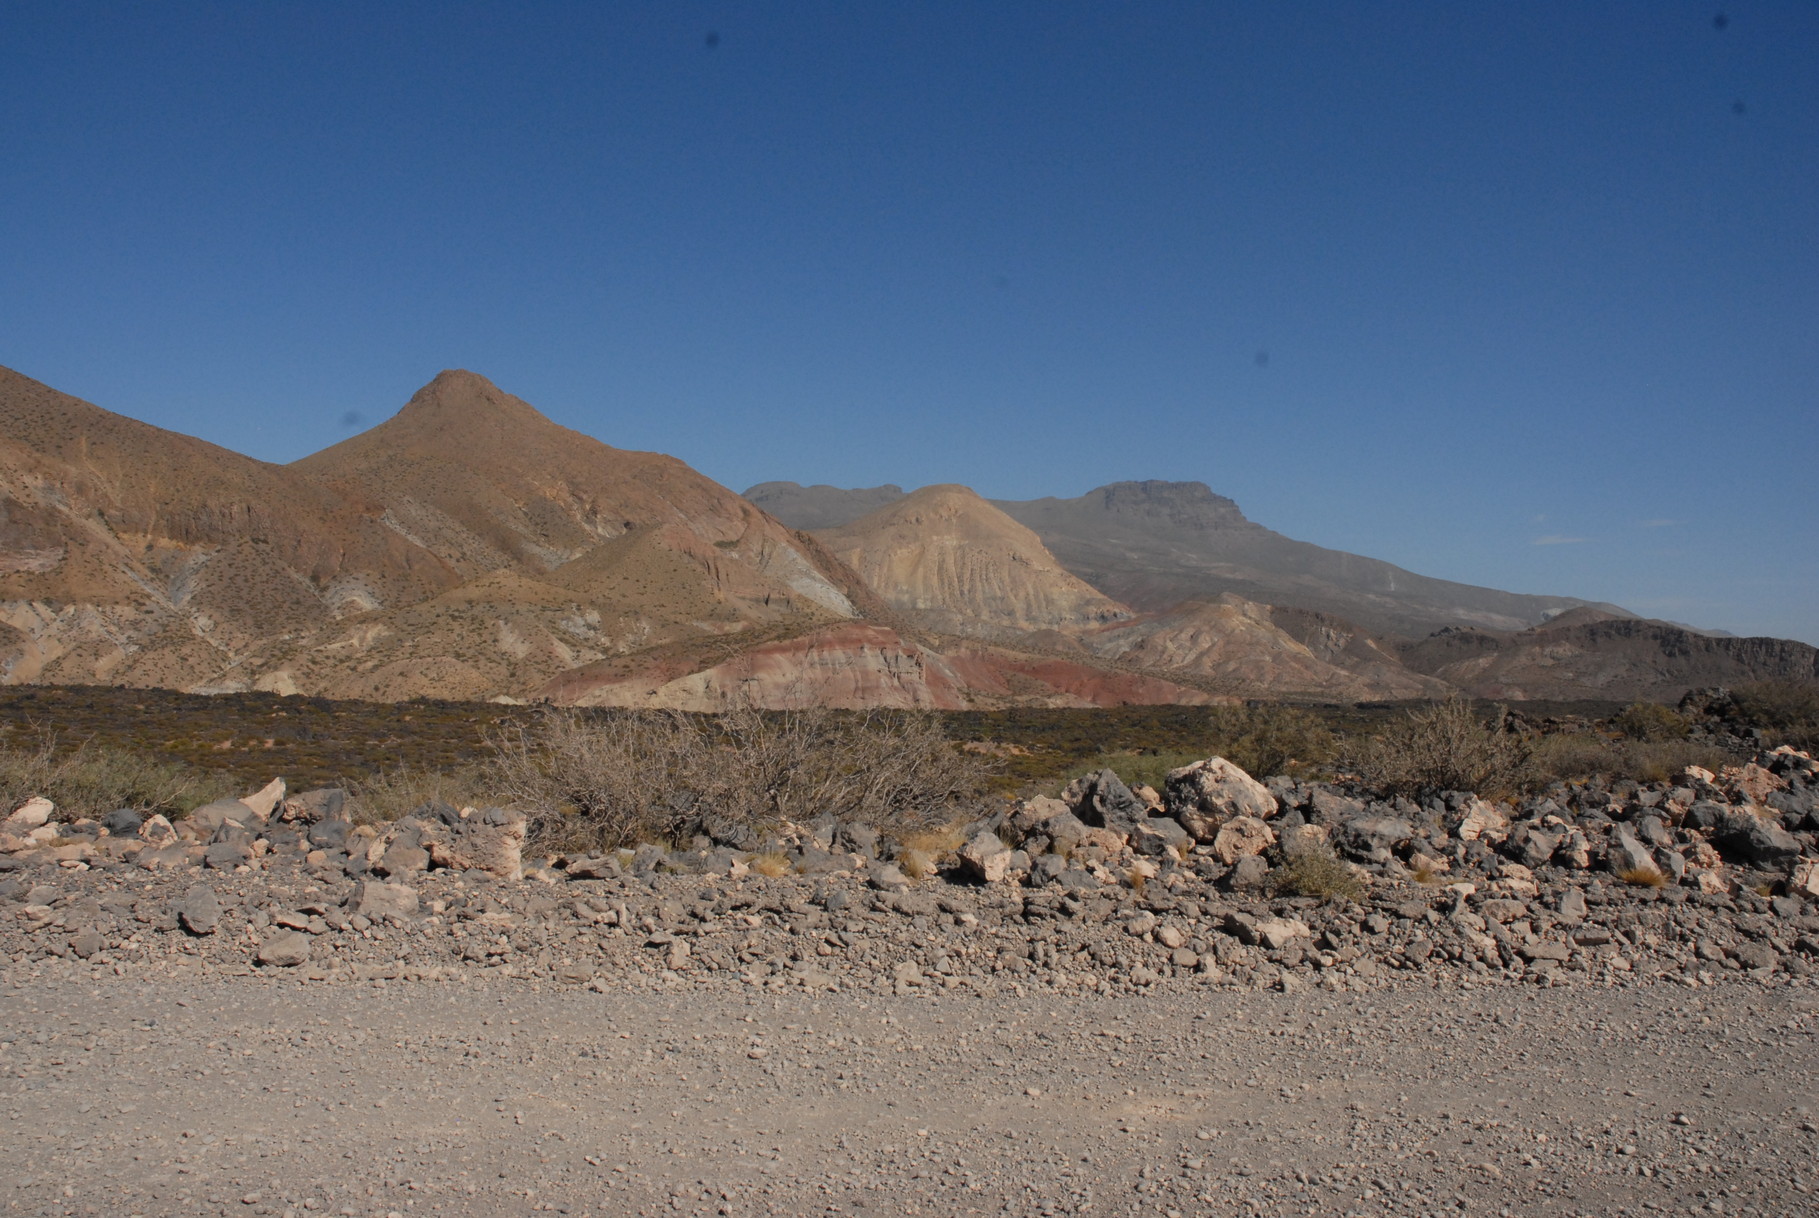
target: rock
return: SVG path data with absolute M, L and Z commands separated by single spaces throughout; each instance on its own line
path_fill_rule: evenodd
M 521 812 L 496 808 L 488 808 L 481 811 L 467 811 L 453 824 L 428 824 L 421 832 L 421 843 L 435 866 L 459 870 L 477 870 L 504 880 L 516 880 L 522 877 L 522 849 L 528 834 L 527 820 Z
M 249 847 L 235 842 L 217 842 L 207 846 L 203 861 L 205 867 L 217 870 L 232 870 L 237 867 L 248 864 L 253 860 L 253 852 Z
M 1557 912 L 1562 921 L 1570 925 L 1576 925 L 1584 921 L 1588 914 L 1587 905 L 1583 894 L 1579 889 L 1573 888 L 1567 890 L 1560 898 L 1557 907 Z
M 1296 940 L 1312 937 L 1311 929 L 1299 919 L 1275 918 L 1258 919 L 1254 925 L 1255 941 L 1270 950 L 1281 950 Z
M 1730 954 L 1744 968 L 1755 970 L 1772 970 L 1779 964 L 1780 956 L 1766 944 L 1755 942 L 1744 942 L 1731 949 Z
M 1712 833 L 1711 842 L 1728 860 L 1753 865 L 1777 865 L 1796 858 L 1801 852 L 1800 843 L 1791 834 L 1768 818 L 1747 811 L 1730 814 Z
M 192 935 L 201 936 L 213 934 L 218 926 L 222 911 L 220 902 L 213 888 L 206 884 L 199 884 L 192 887 L 175 907 L 175 914 L 182 927 Z
M 121 808 L 109 813 L 101 819 L 101 824 L 112 837 L 130 837 L 138 834 L 144 819 L 143 814 L 132 808 Z
M 1154 933 L 1158 942 L 1171 949 L 1182 948 L 1187 941 L 1187 934 L 1180 927 L 1173 925 L 1166 925 L 1161 927 Z
M 1620 875 L 1647 873 L 1662 874 L 1651 853 L 1624 827 L 1620 826 L 1612 835 L 1608 848 L 1609 869 L 1614 873 Z
M 1819 899 L 1819 862 L 1804 861 L 1795 865 L 1790 877 L 1789 891 L 1811 899 Z
M 1221 886 L 1230 891 L 1238 891 L 1258 888 L 1266 882 L 1270 869 L 1268 864 L 1259 854 L 1240 858 L 1220 880 Z
M 1499 843 L 1506 839 L 1510 822 L 1507 812 L 1500 806 L 1473 797 L 1465 805 L 1451 827 L 1452 835 L 1464 841 L 1484 840 L 1493 844 Z
M 982 831 L 973 836 L 960 850 L 959 857 L 964 873 L 981 883 L 999 883 L 1008 875 L 1012 852 L 1009 847 L 993 833 Z
M 168 846 L 177 840 L 176 831 L 170 821 L 161 814 L 149 816 L 140 826 L 137 833 L 140 839 L 154 846 Z
M 42 797 L 34 797 L 27 800 L 14 810 L 0 825 L 0 831 L 23 835 L 46 824 L 56 808 L 52 801 Z
M 1356 857 L 1377 862 L 1387 861 L 1395 849 L 1410 842 L 1414 836 L 1414 827 L 1406 820 L 1384 816 L 1368 816 L 1347 822 L 1335 836 L 1334 843 L 1339 849 Z
M 1312 788 L 1308 800 L 1309 819 L 1327 826 L 1341 825 L 1364 814 L 1366 809 L 1365 803 L 1359 799 L 1344 795 L 1328 786 L 1320 785 Z
M 79 931 L 69 938 L 69 948 L 71 953 L 80 959 L 89 959 L 106 948 L 106 939 L 97 931 L 90 928 Z
M 1739 767 L 1725 766 L 1719 779 L 1723 786 L 1739 795 L 1746 804 L 1763 804 L 1771 794 L 1788 786 L 1787 780 L 1755 762 L 1751 762 Z
M 255 960 L 261 965 L 279 967 L 295 967 L 307 962 L 310 958 L 311 944 L 309 935 L 298 931 L 288 930 L 275 933 L 258 947 Z
M 346 791 L 340 788 L 319 788 L 297 794 L 284 799 L 282 807 L 281 819 L 287 822 L 313 824 L 341 819 L 346 801 Z
M 261 820 L 251 807 L 237 799 L 226 799 L 212 802 L 195 809 L 184 820 L 201 838 L 211 837 L 224 824 L 233 824 L 245 827 L 257 827 Z
M 1074 808 L 1075 815 L 1087 826 L 1110 829 L 1128 834 L 1131 826 L 1147 817 L 1147 810 L 1111 769 L 1103 769 L 1088 778 Z
M 419 899 L 417 890 L 404 885 L 374 881 L 361 881 L 347 903 L 348 911 L 376 920 L 386 916 L 407 917 L 417 913 Z
M 256 794 L 244 797 L 239 801 L 251 810 L 262 821 L 269 820 L 284 798 L 286 787 L 282 778 L 275 778 Z
M 1129 844 L 1139 853 L 1152 856 L 1173 855 L 1182 855 L 1192 848 L 1195 840 L 1175 820 L 1164 818 L 1148 818 L 1133 825 Z
M 571 858 L 568 862 L 565 872 L 570 880 L 602 880 L 619 878 L 624 872 L 616 857 L 609 856 L 591 856 L 579 858 Z
M 1568 944 L 1547 941 L 1535 941 L 1516 945 L 1516 953 L 1524 959 L 1532 963 L 1536 961 L 1551 961 L 1559 963 L 1567 962 L 1571 958 L 1572 950 Z
M 1043 826 L 1056 817 L 1071 814 L 1068 804 L 1059 799 L 1037 796 L 1022 802 L 1010 816 L 1011 828 L 1022 837 L 1039 830 L 1044 831 Z
M 895 865 L 888 863 L 874 863 L 869 869 L 868 883 L 876 890 L 887 892 L 901 892 L 909 889 L 910 881 Z
M 399 840 L 388 846 L 373 867 L 374 873 L 388 877 L 405 877 L 428 869 L 431 859 L 429 852 L 419 845 L 407 840 Z
M 1167 809 L 1184 830 L 1198 841 L 1212 841 L 1226 822 L 1239 817 L 1246 817 L 1261 821 L 1275 815 L 1279 807 L 1277 800 L 1264 786 L 1235 764 L 1221 757 L 1213 757 L 1169 772 L 1165 779 Z
M 326 850 L 345 850 L 354 827 L 348 821 L 337 819 L 322 819 L 310 824 L 307 830 L 306 839 L 311 847 Z
M 1230 867 L 1241 859 L 1257 856 L 1276 842 L 1277 837 L 1273 829 L 1257 817 L 1239 816 L 1228 821 L 1220 827 L 1213 839 L 1213 854 L 1222 863 Z

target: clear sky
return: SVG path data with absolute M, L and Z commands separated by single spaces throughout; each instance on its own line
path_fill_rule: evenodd
M 669 451 L 737 490 L 769 478 L 852 485 L 964 482 L 993 497 L 1070 496 L 1119 478 L 1200 479 L 1285 534 L 1476 584 L 1610 600 L 1651 616 L 1819 642 L 1819 3 L 1044 3 L 122 4 L 0 1 L 0 362 L 108 408 L 278 462 L 294 459 L 381 420 L 444 366 L 478 370 L 558 420 L 619 446 Z

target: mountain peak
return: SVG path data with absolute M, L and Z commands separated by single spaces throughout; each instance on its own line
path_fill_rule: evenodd
M 455 369 L 443 371 L 415 393 L 398 415 L 397 419 L 440 427 L 490 421 L 549 422 L 542 414 L 523 400 L 505 392 L 484 376 L 468 370 Z
M 1164 518 L 1175 524 L 1198 526 L 1218 525 L 1231 526 L 1249 523 L 1234 500 L 1216 494 L 1202 481 L 1182 481 L 1147 480 L 1115 482 L 1095 489 L 1082 498 L 1098 501 L 1103 510 L 1117 514 Z

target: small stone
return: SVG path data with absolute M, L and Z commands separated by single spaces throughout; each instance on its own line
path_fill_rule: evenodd
M 100 933 L 92 929 L 86 929 L 72 936 L 69 941 L 70 952 L 81 959 L 88 959 L 105 949 L 106 941 Z
M 418 894 L 416 889 L 404 885 L 363 880 L 357 887 L 348 904 L 349 911 L 373 919 L 389 915 L 403 917 L 414 915 L 418 908 Z

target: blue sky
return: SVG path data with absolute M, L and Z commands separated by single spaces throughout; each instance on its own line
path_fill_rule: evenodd
M 468 367 L 608 444 L 670 452 L 736 489 L 771 478 L 853 485 L 965 482 L 994 497 L 1073 495 L 1117 478 L 1201 479 L 1284 533 L 1475 584 L 1611 600 L 1652 616 L 1819 642 L 1819 6 L 1811 3 L 1233 4 L 78 4 L 0 3 L 0 363 L 120 412 L 278 462 L 294 459 L 385 418 L 442 367 Z

